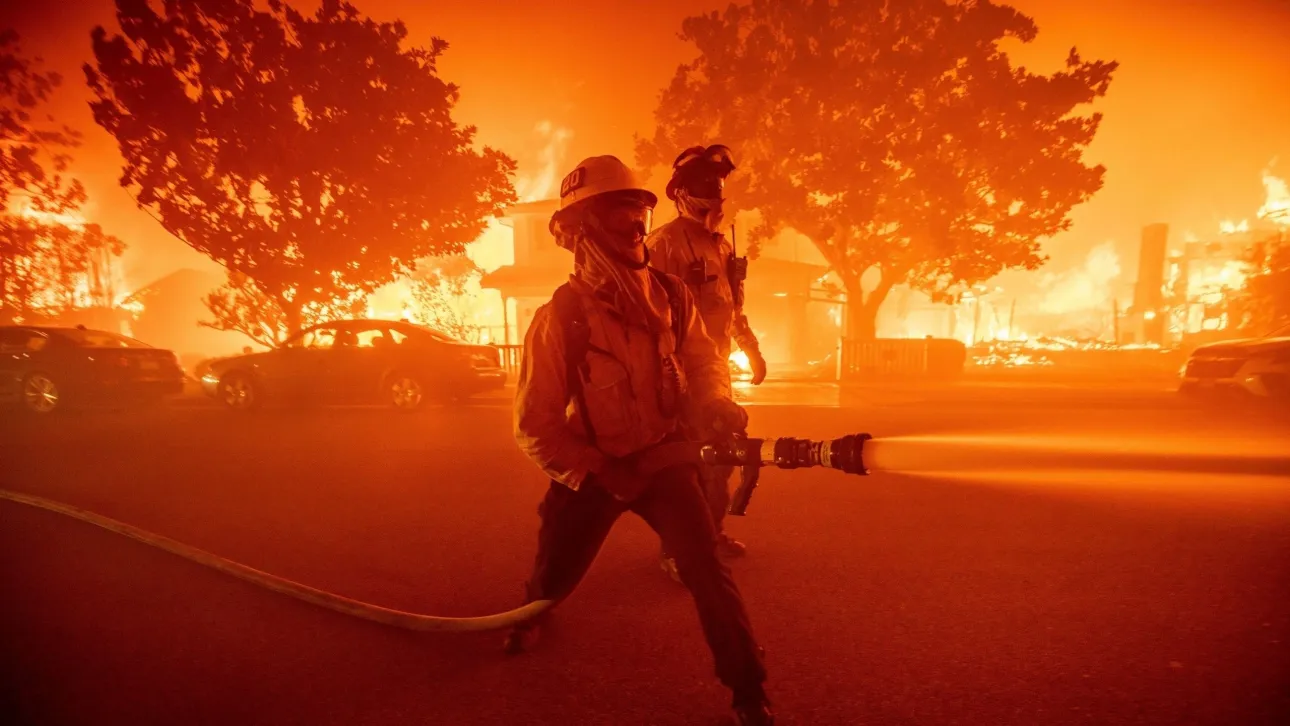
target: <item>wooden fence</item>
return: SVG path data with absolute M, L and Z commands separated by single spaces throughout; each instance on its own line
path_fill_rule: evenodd
M 841 348 L 840 380 L 848 382 L 864 381 L 880 378 L 951 378 L 963 373 L 967 358 L 966 346 L 962 342 L 950 339 L 925 338 L 921 339 L 885 339 L 865 340 L 843 339 Z

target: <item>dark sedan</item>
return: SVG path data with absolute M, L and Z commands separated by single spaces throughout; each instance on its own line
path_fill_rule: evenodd
M 399 321 L 351 320 L 327 323 L 309 328 L 273 350 L 211 361 L 201 378 L 204 390 L 232 409 L 252 409 L 270 401 L 293 404 L 330 403 L 381 403 L 402 410 L 417 410 L 428 400 L 452 400 L 503 387 L 506 376 L 496 347 L 468 344 L 431 329 Z
M 184 376 L 174 352 L 153 347 L 119 334 L 91 329 L 36 326 L 2 326 L 0 330 L 0 402 L 37 414 L 48 414 L 72 404 L 109 401 L 157 401 L 182 391 Z

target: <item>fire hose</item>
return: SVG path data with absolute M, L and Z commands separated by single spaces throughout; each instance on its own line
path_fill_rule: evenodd
M 539 600 L 509 611 L 478 617 L 445 617 L 406 612 L 354 600 L 268 573 L 177 541 L 80 508 L 36 496 L 0 489 L 0 498 L 82 521 L 189 560 L 264 588 L 319 607 L 384 625 L 415 631 L 446 632 L 466 632 L 504 629 L 533 618 L 555 605 L 553 600 Z M 743 473 L 739 489 L 732 498 L 731 514 L 743 515 L 757 483 L 758 471 L 764 466 L 791 469 L 807 467 L 827 467 L 853 474 L 868 474 L 863 462 L 863 446 L 870 438 L 868 434 L 858 434 L 826 442 L 801 439 L 752 439 L 740 436 L 706 445 L 689 442 L 664 444 L 647 451 L 637 463 L 637 470 L 645 476 L 677 465 L 739 466 Z

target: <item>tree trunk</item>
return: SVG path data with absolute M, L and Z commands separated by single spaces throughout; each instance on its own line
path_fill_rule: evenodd
M 7 249 L 0 252 L 0 324 L 10 324 L 12 321 L 12 302 L 10 298 L 9 270 L 10 266 L 10 262 Z
M 858 278 L 845 281 L 847 297 L 847 319 L 846 334 L 848 338 L 858 340 L 872 340 L 876 338 L 876 317 L 878 312 L 894 285 L 894 280 L 884 273 L 875 289 L 865 296 Z
M 876 308 L 872 308 L 863 300 L 860 291 L 853 292 L 848 288 L 847 311 L 847 337 L 854 340 L 873 340 L 876 336 Z
M 280 299 L 279 305 L 281 306 L 287 330 L 282 340 L 274 341 L 279 344 L 300 332 L 302 325 L 302 308 L 301 304 Z

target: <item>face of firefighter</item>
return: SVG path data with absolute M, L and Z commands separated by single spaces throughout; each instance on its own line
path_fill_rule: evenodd
M 699 199 L 723 201 L 724 197 L 725 178 L 712 170 L 689 181 L 685 186 L 691 196 Z
M 675 198 L 681 215 L 700 222 L 710 232 L 716 233 L 721 227 L 724 217 L 724 178 L 715 174 L 704 176 L 691 176 L 679 190 Z
M 613 252 L 633 262 L 642 263 L 646 260 L 645 238 L 649 231 L 652 220 L 652 208 L 638 200 L 627 198 L 609 200 L 598 205 L 595 214 L 600 230 L 600 242 L 611 248 Z

